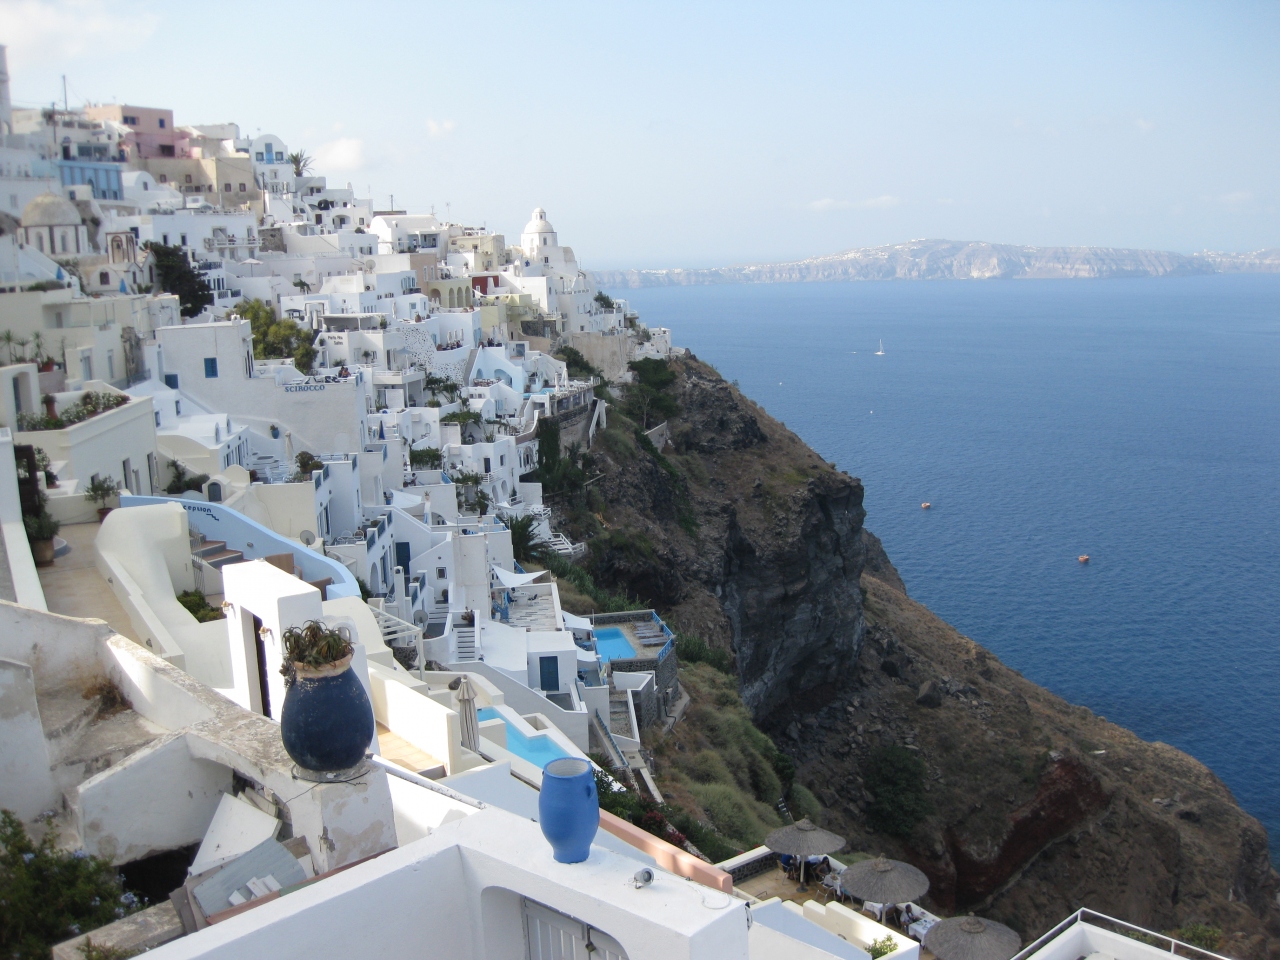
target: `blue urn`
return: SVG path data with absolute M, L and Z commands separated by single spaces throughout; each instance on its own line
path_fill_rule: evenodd
M 564 863 L 576 863 L 586 860 L 599 825 L 599 804 L 594 774 L 590 762 L 584 759 L 567 757 L 553 760 L 544 767 L 539 803 L 539 821 L 542 832 L 552 847 L 555 860 Z
M 375 732 L 375 722 L 370 700 L 358 676 L 351 668 L 352 655 L 348 655 L 339 660 L 316 668 L 294 663 L 296 677 L 287 690 L 280 718 L 282 740 L 287 753 L 303 770 L 322 774 L 349 770 L 361 762 L 369 748 Z

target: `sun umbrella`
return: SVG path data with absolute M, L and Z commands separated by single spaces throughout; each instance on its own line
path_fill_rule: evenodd
M 766 837 L 765 845 L 775 852 L 797 856 L 801 859 L 801 885 L 799 889 L 804 889 L 804 865 L 807 857 L 825 855 L 841 849 L 846 843 L 845 838 L 825 830 L 812 823 L 807 817 L 800 821 L 773 831 Z
M 449 683 L 450 689 L 455 691 L 461 723 L 461 745 L 472 752 L 479 752 L 478 716 L 475 701 L 474 689 L 467 675 L 463 674 Z
M 1022 942 L 1020 936 L 1008 927 L 993 921 L 977 918 L 971 914 L 963 917 L 954 917 L 935 923 L 925 935 L 923 946 L 941 960 L 1009 960 L 1018 952 Z
M 929 888 L 929 882 L 924 873 L 909 864 L 880 856 L 851 865 L 842 872 L 840 880 L 844 892 L 861 900 L 877 903 L 903 903 L 915 900 L 925 894 Z

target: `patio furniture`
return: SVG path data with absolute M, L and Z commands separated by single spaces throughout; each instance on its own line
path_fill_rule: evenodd
M 842 900 L 843 896 L 840 889 L 839 877 L 835 872 L 831 872 L 822 878 L 821 886 L 819 891 L 823 896 L 825 902 L 833 896 Z
M 799 892 L 807 890 L 804 881 L 804 858 L 832 853 L 842 848 L 846 842 L 844 837 L 822 829 L 805 817 L 800 821 L 773 831 L 766 837 L 765 846 L 779 853 L 792 854 L 801 858 Z

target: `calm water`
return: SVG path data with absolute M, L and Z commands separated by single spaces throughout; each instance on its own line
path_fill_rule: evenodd
M 622 291 L 650 325 L 670 326 L 678 344 L 688 346 L 866 487 L 867 526 L 881 537 L 913 596 L 1036 682 L 1149 738 L 1173 744 L 1206 762 L 1271 833 L 1273 852 L 1280 849 L 1280 453 L 1280 277 L 1243 276 L 1152 280 L 868 283 L 745 285 Z

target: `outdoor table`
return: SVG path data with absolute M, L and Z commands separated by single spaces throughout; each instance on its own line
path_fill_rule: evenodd
M 912 923 L 907 929 L 907 934 L 917 941 L 921 943 L 929 929 L 938 922 L 938 918 L 930 916 L 919 919 Z

